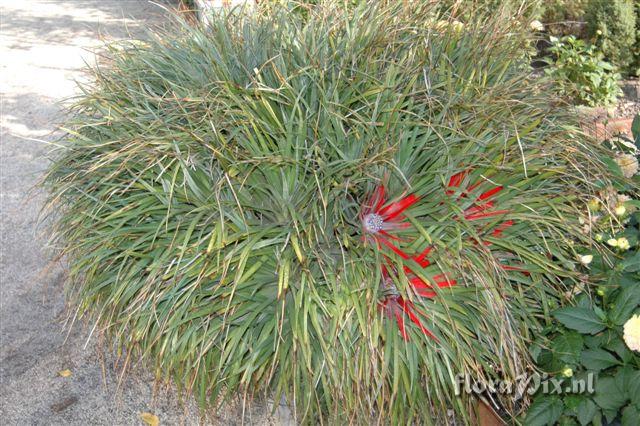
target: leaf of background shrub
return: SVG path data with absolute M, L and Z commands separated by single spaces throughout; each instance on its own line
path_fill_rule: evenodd
M 636 146 L 640 148 L 640 114 L 636 114 L 632 122 L 631 131 L 632 129 L 632 134 L 634 138 Z
M 584 336 L 584 340 L 586 347 L 591 348 L 596 348 L 603 347 L 609 344 L 619 337 L 611 330 L 606 330 L 601 333 L 594 335 L 590 335 Z
M 581 357 L 581 361 L 583 365 L 587 368 L 591 370 L 599 371 L 610 367 L 614 365 L 618 364 L 618 361 L 612 354 L 605 350 L 598 348 L 594 349 L 589 349 L 582 352 Z
M 575 363 L 579 360 L 580 354 L 584 344 L 582 336 L 576 332 L 567 332 L 556 337 L 553 341 L 551 347 L 557 357 L 567 363 Z
M 578 408 L 583 402 L 585 400 L 585 396 L 580 394 L 570 394 L 563 397 L 563 403 L 565 408 L 564 413 L 565 415 L 570 414 L 575 414 Z
M 640 407 L 640 372 L 636 371 L 635 374 L 635 380 L 632 380 L 629 382 L 627 392 L 629 396 L 631 401 L 636 407 Z
M 553 352 L 548 349 L 543 349 L 538 356 L 536 362 L 539 366 L 548 371 L 553 371 L 557 369 L 553 365 L 555 359 L 553 355 Z
M 530 347 L 529 351 L 532 359 L 535 363 L 539 363 L 538 359 L 541 353 L 542 349 L 542 348 L 539 344 L 535 344 Z
M 614 378 L 612 377 L 602 377 L 604 378 L 599 378 L 595 386 L 595 393 L 594 400 L 598 406 L 599 406 L 604 410 L 617 410 L 623 406 L 627 399 L 622 389 L 619 389 Z
M 612 423 L 616 418 L 618 415 L 618 409 L 613 409 L 609 410 L 603 410 L 603 414 L 604 414 L 606 421 L 605 425 L 606 424 Z
M 637 285 L 624 288 L 615 299 L 614 306 L 609 315 L 609 317 L 614 324 L 621 325 L 625 323 L 630 317 L 632 313 L 640 304 L 640 286 Z
M 632 405 L 628 405 L 623 411 L 622 416 L 622 426 L 637 426 L 640 419 L 640 411 Z
M 607 166 L 608 170 L 613 174 L 618 177 L 622 177 L 623 175 L 620 166 L 611 158 L 607 156 L 603 156 L 601 159 L 603 163 Z
M 619 278 L 618 282 L 622 288 L 630 287 L 631 286 L 635 286 L 638 282 L 639 280 L 640 279 L 630 274 L 624 274 Z
M 636 253 L 626 258 L 622 263 L 623 270 L 627 272 L 636 272 L 640 271 L 640 251 L 637 251 Z
M 633 354 L 624 341 L 619 337 L 617 337 L 606 345 L 606 349 L 616 353 L 620 359 L 622 359 L 623 363 L 627 363 L 631 361 L 633 357 Z
M 617 387 L 622 390 L 625 396 L 630 398 L 632 394 L 636 389 L 634 383 L 640 382 L 640 371 L 635 369 L 631 366 L 624 366 L 623 368 L 619 368 L 614 378 Z
M 573 307 L 566 307 L 556 310 L 553 315 L 557 318 L 556 319 L 568 328 L 583 333 L 594 334 L 604 329 L 606 325 L 601 321 L 593 310 L 585 308 Z
M 585 398 L 579 405 L 577 408 L 577 418 L 581 425 L 583 426 L 587 424 L 592 421 L 595 415 L 598 408 L 596 404 L 589 398 Z
M 528 426 L 541 426 L 553 424 L 556 422 L 562 413 L 563 409 L 563 403 L 557 396 L 548 396 L 544 395 L 537 398 L 530 407 L 525 418 L 524 424 Z
M 576 308 L 577 307 L 589 309 L 592 305 L 592 301 L 590 297 L 586 294 L 587 293 L 580 293 L 574 300 Z

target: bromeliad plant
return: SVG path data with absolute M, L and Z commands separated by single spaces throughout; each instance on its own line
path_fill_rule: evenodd
M 70 263 L 69 300 L 122 350 L 154 367 L 159 379 L 171 379 L 198 398 L 204 408 L 234 395 L 284 397 L 300 422 L 327 421 L 361 423 L 440 423 L 453 411 L 461 421 L 471 422 L 472 396 L 454 394 L 455 374 L 470 374 L 476 379 L 514 379 L 529 366 L 528 345 L 549 314 L 548 303 L 561 301 L 566 284 L 579 276 L 562 265 L 577 255 L 568 241 L 590 242 L 578 218 L 582 202 L 611 181 L 625 178 L 608 173 L 608 151 L 580 133 L 570 113 L 556 110 L 543 81 L 531 77 L 523 50 L 531 43 L 526 29 L 500 13 L 448 26 L 429 2 L 374 2 L 343 11 L 330 1 L 301 16 L 271 4 L 269 13 L 233 14 L 213 18 L 210 28 L 183 27 L 145 42 L 125 43 L 104 53 L 109 60 L 92 70 L 95 79 L 72 108 L 66 147 L 56 156 L 45 182 L 51 193 L 51 207 L 58 210 L 55 240 Z M 516 414 L 506 398 L 505 410 Z

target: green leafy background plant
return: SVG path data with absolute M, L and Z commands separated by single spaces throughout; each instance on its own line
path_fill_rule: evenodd
M 607 233 L 598 237 L 604 247 L 610 239 L 626 238 L 629 242 L 629 248 L 616 248 L 612 251 L 595 251 L 593 246 L 583 248 L 583 254 L 595 253 L 587 266 L 583 266 L 584 282 L 598 283 L 598 288 L 582 285 L 574 287 L 570 294 L 575 293 L 574 305 L 556 309 L 552 314 L 555 321 L 551 321 L 532 348 L 533 359 L 541 370 L 563 380 L 560 393 L 546 393 L 539 391 L 524 420 L 525 425 L 600 425 L 618 422 L 624 426 L 636 426 L 640 417 L 640 354 L 629 349 L 623 338 L 623 325 L 635 314 L 640 314 L 640 201 L 631 198 L 623 202 L 617 197 L 615 203 L 625 207 L 622 217 L 602 210 L 600 202 L 590 204 L 589 215 L 608 215 L 612 225 Z M 590 393 L 585 389 L 575 393 L 570 380 L 584 380 L 587 384 L 588 374 L 593 376 L 594 392 Z M 633 137 L 640 143 L 640 115 L 634 120 Z M 632 190 L 633 186 L 623 184 L 613 188 L 622 193 Z M 632 140 L 630 145 L 621 145 L 625 152 L 634 151 Z M 572 372 L 568 375 L 563 373 L 568 370 Z M 636 183 L 640 175 L 635 175 Z
M 588 37 L 595 39 L 599 49 L 609 61 L 627 74 L 636 71 L 631 67 L 634 60 L 634 52 L 637 47 L 636 32 L 636 17 L 633 0 L 590 0 L 585 13 L 585 19 L 587 23 L 587 33 Z
M 640 416 L 640 356 L 629 349 L 622 338 L 622 326 L 640 307 L 640 253 L 637 249 L 632 251 L 611 270 L 620 278 L 619 284 L 611 284 L 600 291 L 601 296 L 591 299 L 584 293 L 579 296 L 575 307 L 567 307 L 556 310 L 553 316 L 560 322 L 547 328 L 548 347 L 534 346 L 534 359 L 543 370 L 561 377 L 564 369 L 571 369 L 571 379 L 564 378 L 561 386 L 563 391 L 559 394 L 539 394 L 529 409 L 524 423 L 528 425 L 577 424 L 584 425 L 590 424 L 597 425 L 610 423 L 617 419 L 625 426 L 635 426 Z M 593 395 L 584 390 L 578 393 L 571 390 L 571 380 L 588 380 L 588 374 L 593 374 L 594 391 Z M 637 217 L 631 226 L 638 233 Z
M 551 33 L 557 36 L 572 35 L 580 35 L 583 31 L 582 26 L 585 13 L 589 0 L 547 0 L 540 3 L 541 8 L 539 18 Z
M 239 394 L 287 399 L 299 422 L 410 423 L 432 424 L 447 421 L 451 409 L 463 422 L 470 422 L 470 396 L 454 396 L 454 374 L 466 373 L 478 378 L 513 378 L 529 366 L 528 346 L 537 330 L 550 318 L 550 307 L 562 302 L 566 285 L 580 276 L 570 268 L 577 253 L 567 240 L 589 244 L 593 237 L 582 233 L 578 215 L 585 199 L 620 178 L 610 168 L 609 151 L 581 133 L 571 112 L 558 108 L 546 82 L 531 77 L 526 49 L 531 43 L 529 31 L 498 10 L 460 25 L 433 25 L 446 19 L 428 2 L 373 2 L 346 11 L 330 1 L 310 10 L 304 17 L 273 5 L 264 13 L 234 13 L 213 19 L 209 29 L 184 25 L 144 42 L 125 42 L 108 49 L 71 111 L 63 150 L 56 154 L 45 183 L 56 220 L 54 243 L 69 262 L 69 296 L 78 316 L 91 321 L 121 353 L 147 363 L 161 380 L 172 380 L 183 390 L 195 395 L 204 409 Z M 428 313 L 424 324 L 438 337 L 438 343 L 409 326 L 410 342 L 403 341 L 395 324 L 379 310 L 381 253 L 363 244 L 358 214 L 368 195 L 386 177 L 392 198 L 411 192 L 422 200 L 407 213 L 416 232 L 407 249 L 434 245 L 432 265 L 423 272 L 426 279 L 443 272 L 454 275 L 459 285 L 439 291 L 435 300 L 420 300 L 402 278 L 396 284 L 400 293 Z M 452 204 L 444 190 L 450 176 L 469 169 L 468 183 L 505 186 L 497 201 L 515 223 L 502 239 L 482 233 L 496 224 L 489 218 L 480 229 L 460 219 L 463 207 Z M 526 266 L 530 274 L 502 271 L 500 262 Z M 505 398 L 505 409 L 515 415 L 517 410 Z M 404 260 L 387 253 L 400 268 Z
M 550 66 L 545 69 L 546 74 L 554 79 L 559 94 L 577 103 L 592 106 L 610 105 L 616 102 L 617 98 L 621 93 L 618 83 L 620 76 L 611 64 L 605 61 L 602 54 L 597 51 L 594 45 L 589 45 L 573 36 L 567 36 L 560 39 L 551 36 L 552 45 L 548 51 L 554 56 L 550 61 Z

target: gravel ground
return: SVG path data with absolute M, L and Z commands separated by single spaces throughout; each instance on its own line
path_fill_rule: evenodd
M 240 407 L 228 407 L 224 412 L 210 413 L 204 421 L 191 401 L 181 405 L 171 388 L 154 386 L 153 378 L 137 365 L 123 376 L 113 357 L 105 356 L 94 336 L 90 338 L 89 328 L 77 323 L 71 330 L 64 322 L 67 314 L 62 288 L 65 277 L 64 267 L 52 262 L 46 247 L 46 224 L 39 223 L 38 219 L 44 196 L 33 188 L 47 166 L 46 154 L 56 136 L 56 125 L 62 121 L 63 101 L 77 92 L 74 81 L 86 78 L 82 70 L 85 60 L 91 62 L 93 54 L 89 49 L 99 47 L 102 42 L 142 32 L 145 28 L 167 22 L 166 11 L 144 0 L 0 0 L 1 26 L 0 30 L 1 84 L 2 101 L 0 159 L 0 220 L 1 230 L 0 253 L 0 422 L 4 425 L 128 425 L 143 424 L 139 418 L 140 412 L 151 412 L 159 417 L 161 424 L 236 424 L 241 417 Z M 271 421 L 257 412 L 245 413 L 245 424 L 263 424 Z M 72 374 L 65 378 L 58 373 L 68 369 Z
M 640 100 L 631 100 L 623 98 L 623 99 L 619 100 L 614 113 L 615 117 L 624 118 L 633 118 L 636 114 L 640 114 Z

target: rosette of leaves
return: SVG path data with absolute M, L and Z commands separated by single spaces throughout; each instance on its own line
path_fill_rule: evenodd
M 172 380 L 207 407 L 242 393 L 245 402 L 260 396 L 287 400 L 298 422 L 429 423 L 445 422 L 451 409 L 462 422 L 471 422 L 472 396 L 455 396 L 454 375 L 468 373 L 476 379 L 513 379 L 529 366 L 528 345 L 549 314 L 549 303 L 561 303 L 567 281 L 579 276 L 570 267 L 576 254 L 568 241 L 591 242 L 591 236 L 582 234 L 577 212 L 595 191 L 618 178 L 608 170 L 607 151 L 579 132 L 571 112 L 558 108 L 545 82 L 531 77 L 525 50 L 530 44 L 528 30 L 498 11 L 460 25 L 431 25 L 445 20 L 429 2 L 373 2 L 345 11 L 331 1 L 313 8 L 303 17 L 271 4 L 268 12 L 234 13 L 213 18 L 210 27 L 181 26 L 144 42 L 124 43 L 103 53 L 101 62 L 70 112 L 64 148 L 56 154 L 45 181 L 56 213 L 55 242 L 69 263 L 69 297 L 76 314 L 90 321 L 126 356 L 144 361 L 163 380 Z M 422 323 L 434 337 L 407 320 L 407 340 L 380 306 L 384 296 L 382 264 L 399 271 L 412 260 L 366 243 L 359 218 L 364 203 L 382 182 L 392 201 L 411 193 L 417 200 L 402 215 L 413 231 L 393 242 L 408 252 L 431 245 L 430 264 L 418 272 L 426 281 L 441 273 L 456 279 L 456 285 L 435 290 L 434 298 L 420 298 L 402 276 L 394 278 L 394 291 L 423 314 Z M 503 188 L 494 198 L 502 217 L 485 217 L 472 226 L 463 217 L 468 204 L 493 186 Z M 486 231 L 507 217 L 513 225 L 498 238 Z M 464 181 L 467 193 L 447 186 L 454 176 Z M 505 397 L 506 412 L 516 413 Z

